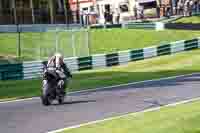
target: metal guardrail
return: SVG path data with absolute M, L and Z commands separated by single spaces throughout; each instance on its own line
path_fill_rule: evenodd
M 190 40 L 184 40 L 166 44 L 157 46 L 134 50 L 121 51 L 116 53 L 99 55 L 94 55 L 89 57 L 79 58 L 76 57 L 72 58 L 65 59 L 65 61 L 70 69 L 73 71 L 79 71 L 91 69 L 95 69 L 96 68 L 94 62 L 98 64 L 97 66 L 100 67 L 108 67 L 116 65 L 120 65 L 122 63 L 127 63 L 131 61 L 133 61 L 142 60 L 147 58 L 159 56 L 172 54 L 177 52 L 186 51 L 194 49 L 200 48 L 200 38 L 196 39 Z M 19 79 L 28 79 L 37 78 L 41 76 L 43 69 L 43 64 L 47 62 L 45 61 L 36 61 L 32 62 L 25 62 L 21 64 L 7 64 L 7 68 L 6 65 L 0 65 L 0 80 Z M 102 58 L 97 59 L 98 56 Z M 16 66 L 16 67 L 17 68 L 13 69 L 12 68 Z M 144 56 L 147 55 L 149 56 Z
M 148 28 L 155 29 L 156 27 L 156 23 L 145 23 L 139 22 L 141 23 L 135 22 L 127 22 L 129 23 L 115 24 L 101 25 L 90 26 L 91 29 L 95 29 L 110 28 L 147 28 L 150 29 Z

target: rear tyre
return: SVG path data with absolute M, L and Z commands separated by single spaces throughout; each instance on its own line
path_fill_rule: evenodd
M 62 96 L 60 98 L 59 96 L 58 102 L 59 104 L 63 104 L 64 102 L 64 98 L 66 97 Z

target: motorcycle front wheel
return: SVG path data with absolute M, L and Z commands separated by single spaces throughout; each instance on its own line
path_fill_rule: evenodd
M 41 98 L 42 104 L 45 106 L 47 106 L 51 104 L 50 100 L 48 96 L 42 95 Z
M 49 87 L 47 82 L 44 80 L 43 82 L 42 93 L 41 100 L 43 105 L 47 106 L 50 105 L 52 100 L 51 100 Z

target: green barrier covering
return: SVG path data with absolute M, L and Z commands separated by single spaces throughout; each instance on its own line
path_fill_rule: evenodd
M 131 61 L 135 61 L 144 59 L 144 56 L 143 49 L 139 49 L 137 50 L 133 50 L 130 52 L 131 60 Z
M 107 54 L 106 57 L 106 66 L 110 67 L 111 66 L 119 65 L 119 62 L 118 53 L 113 53 L 111 54 Z
M 21 64 L 3 64 L 5 65 L 0 65 L 0 74 L 1 72 L 0 77 L 1 75 L 0 79 L 3 80 L 7 80 L 12 79 L 14 80 L 19 79 L 23 79 L 24 75 L 23 77 L 23 65 Z
M 92 57 L 90 56 L 88 57 L 84 57 L 78 58 L 78 61 L 79 71 L 83 70 L 87 70 L 92 69 Z
M 171 54 L 171 45 L 170 44 L 167 44 L 159 46 L 157 48 L 157 55 L 159 56 L 163 55 L 167 55 Z
M 198 39 L 194 39 L 190 40 L 186 40 L 184 43 L 185 45 L 184 46 L 185 50 L 191 50 L 199 48 L 198 47 Z

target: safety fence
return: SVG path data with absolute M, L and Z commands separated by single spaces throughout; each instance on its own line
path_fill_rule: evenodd
M 90 39 L 89 34 L 89 30 L 83 28 L 82 29 L 80 25 L 70 25 L 70 26 L 62 24 L 51 25 L 45 24 L 40 24 L 36 25 L 0 25 L 0 37 L 2 49 L 0 51 L 1 55 L 5 56 L 5 57 L 9 55 L 11 57 L 31 61 L 36 60 L 44 60 L 55 53 L 56 52 L 62 53 L 63 54 L 65 58 L 77 56 L 80 57 L 89 56 L 89 43 Z
M 93 33 L 89 30 L 87 28 L 83 28 L 79 25 L 72 25 L 68 26 L 63 24 L 50 25 L 46 24 L 37 24 L 35 25 L 0 25 L 0 36 L 2 48 L 0 51 L 1 55 L 5 56 L 9 56 L 13 58 L 13 59 L 20 58 L 27 61 L 46 60 L 50 56 L 51 56 L 56 52 L 62 53 L 65 58 L 74 57 L 81 57 L 90 56 L 92 51 L 92 47 L 96 45 L 92 45 L 93 37 L 98 34 Z M 141 23 L 130 24 L 132 23 L 123 24 L 124 28 L 140 28 L 145 27 L 149 29 L 151 28 L 155 28 L 154 24 Z M 107 28 L 117 27 L 121 24 L 117 25 L 106 25 Z
M 124 51 L 120 51 L 116 53 L 104 54 L 93 55 L 91 56 L 78 58 L 78 57 L 67 58 L 64 60 L 67 65 L 72 72 L 102 68 L 125 64 L 129 62 L 141 60 L 158 56 L 174 54 L 175 53 L 183 51 L 187 51 L 200 48 L 200 38 L 194 38 L 196 39 L 188 40 L 183 40 L 157 46 L 149 47 L 141 49 L 129 50 Z M 30 79 L 37 78 L 41 76 L 43 69 L 43 65 L 48 62 L 46 61 L 36 61 L 32 62 L 25 62 L 17 64 L 8 64 L 0 65 L 0 80 L 23 79 Z

